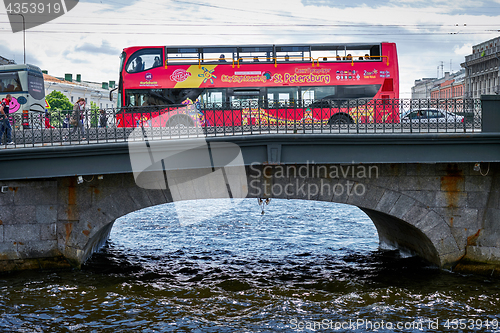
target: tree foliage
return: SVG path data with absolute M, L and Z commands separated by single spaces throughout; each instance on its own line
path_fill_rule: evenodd
M 62 127 L 63 120 L 66 114 L 72 112 L 73 105 L 67 97 L 63 93 L 54 90 L 49 94 L 45 97 L 47 101 L 50 106 L 50 109 L 48 113 L 51 125 L 57 127 Z
M 93 127 L 98 127 L 99 113 L 99 109 L 96 103 L 92 101 L 91 100 L 90 105 L 89 114 L 91 118 L 90 119 L 90 126 Z
M 73 105 L 67 97 L 62 93 L 54 90 L 50 94 L 46 95 L 46 99 L 51 108 L 51 111 L 72 110 L 73 109 Z

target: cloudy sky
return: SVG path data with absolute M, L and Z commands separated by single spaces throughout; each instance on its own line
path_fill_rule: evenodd
M 465 56 L 471 53 L 473 45 L 500 36 L 500 0 L 457 0 L 453 1 L 397 0 L 372 1 L 358 0 L 254 0 L 250 1 L 204 0 L 80 0 L 76 7 L 65 14 L 49 22 L 26 31 L 26 61 L 49 71 L 51 75 L 63 77 L 65 73 L 81 74 L 83 80 L 99 82 L 118 79 L 119 54 L 123 48 L 136 45 L 204 45 L 369 42 L 389 41 L 397 44 L 399 54 L 401 98 L 409 98 L 414 80 L 426 77 L 435 77 L 443 72 L 458 71 Z M 4 6 L 0 15 L 0 55 L 18 62 L 23 63 L 23 32 L 13 33 Z

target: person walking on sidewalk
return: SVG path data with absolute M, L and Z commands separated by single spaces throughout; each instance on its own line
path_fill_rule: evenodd
M 85 99 L 83 98 L 79 98 L 77 102 L 75 104 L 73 110 L 73 112 L 70 118 L 70 123 L 73 127 L 69 134 L 70 138 L 76 131 L 80 130 L 81 132 L 81 140 L 85 140 L 85 129 L 83 125 L 82 118 L 82 113 L 85 109 Z M 79 134 L 80 136 L 80 131 Z
M 8 119 L 9 111 L 9 105 L 12 99 L 12 98 L 11 94 L 7 94 L 5 98 L 2 101 L 0 105 L 0 145 L 3 138 L 5 132 L 6 136 L 6 144 L 13 144 L 12 139 L 12 129 L 9 118 Z

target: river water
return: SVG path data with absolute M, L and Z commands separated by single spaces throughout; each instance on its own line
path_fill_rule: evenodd
M 207 200 L 161 205 L 130 214 L 115 221 L 107 246 L 89 260 L 81 270 L 9 273 L 0 275 L 0 332 L 353 332 L 500 332 L 500 283 L 498 279 L 440 271 L 416 258 L 393 249 L 380 249 L 376 229 L 367 216 L 355 207 L 331 203 L 293 200 L 273 200 L 262 209 L 254 198 L 232 203 L 228 200 Z

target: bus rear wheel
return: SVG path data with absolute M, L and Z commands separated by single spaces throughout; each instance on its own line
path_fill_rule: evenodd
M 328 124 L 331 125 L 343 125 L 354 124 L 354 122 L 350 116 L 346 114 L 342 113 L 339 113 L 334 115 L 329 119 Z

